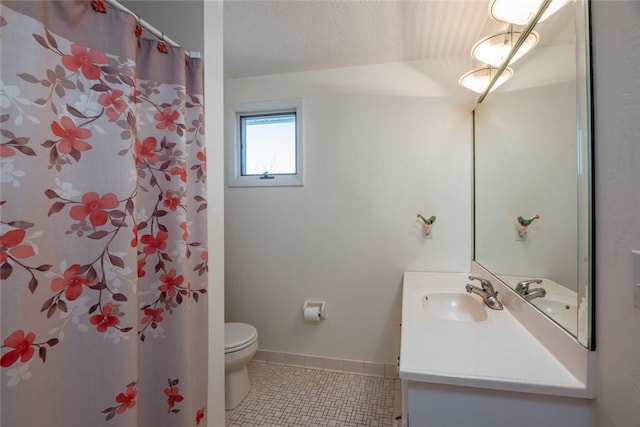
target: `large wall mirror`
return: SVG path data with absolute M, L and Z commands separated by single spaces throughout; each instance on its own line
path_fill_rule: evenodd
M 475 260 L 521 294 L 523 298 L 555 321 L 587 348 L 595 349 L 592 324 L 594 303 L 593 296 L 592 170 L 589 29 L 588 0 L 574 0 L 543 22 L 537 22 L 533 28 L 539 35 L 539 44 L 512 66 L 514 74 L 511 79 L 485 97 L 474 109 L 475 225 Z

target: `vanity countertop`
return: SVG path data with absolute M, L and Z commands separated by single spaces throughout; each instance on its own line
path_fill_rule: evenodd
M 470 273 L 405 272 L 403 282 L 400 378 L 405 380 L 562 396 L 579 397 L 589 397 L 591 392 L 584 383 L 577 378 L 535 337 L 513 315 L 508 309 L 493 310 L 486 306 L 487 320 L 473 322 L 445 320 L 426 315 L 423 310 L 422 299 L 430 292 L 463 292 Z M 472 295 L 480 302 L 482 298 Z

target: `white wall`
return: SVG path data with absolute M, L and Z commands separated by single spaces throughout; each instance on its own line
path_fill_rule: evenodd
M 207 344 L 209 359 L 208 373 L 209 381 L 207 415 L 207 427 L 222 427 L 225 421 L 224 396 L 224 259 L 224 136 L 223 73 L 223 3 L 219 0 L 205 0 L 204 5 L 204 47 L 209 53 L 203 56 L 205 63 L 205 108 L 207 163 L 208 234 L 209 266 L 208 276 L 209 280 L 208 292 L 209 314 L 209 340 Z
M 640 249 L 640 23 L 640 1 L 593 1 L 592 15 L 595 103 L 596 242 L 596 343 L 598 355 L 598 383 L 597 398 L 594 404 L 594 427 L 634 427 L 640 425 L 640 309 L 633 308 L 631 249 Z
M 462 100 L 442 96 L 442 88 L 404 63 L 229 80 L 225 81 L 225 104 L 301 98 L 304 103 L 305 187 L 225 189 L 225 290 L 226 320 L 249 322 L 258 328 L 260 349 L 393 364 L 398 354 L 402 272 L 407 270 L 468 271 L 470 256 L 470 184 L 471 118 L 468 94 Z M 304 324 L 301 308 L 305 299 L 327 300 L 327 320 L 317 324 Z M 416 214 L 437 215 L 432 239 L 424 239 Z

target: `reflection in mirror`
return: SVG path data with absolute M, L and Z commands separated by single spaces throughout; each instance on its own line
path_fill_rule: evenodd
M 475 180 L 475 260 L 496 275 L 589 348 L 594 348 L 590 335 L 591 300 L 590 273 L 590 153 L 588 108 L 583 105 L 588 98 L 586 45 L 586 33 L 581 29 L 586 17 L 586 6 L 584 0 L 570 3 L 534 28 L 540 35 L 539 45 L 513 65 L 514 77 L 490 95 L 474 110 Z

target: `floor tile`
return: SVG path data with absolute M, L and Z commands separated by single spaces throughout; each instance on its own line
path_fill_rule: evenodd
M 315 426 L 356 427 L 360 426 L 377 427 L 392 427 L 394 423 L 394 403 L 397 391 L 397 379 L 383 378 L 283 365 L 276 365 L 252 360 L 248 366 L 249 375 L 251 383 L 251 391 L 239 406 L 232 410 L 226 412 L 226 427 L 272 426 L 285 427 L 308 427 Z

